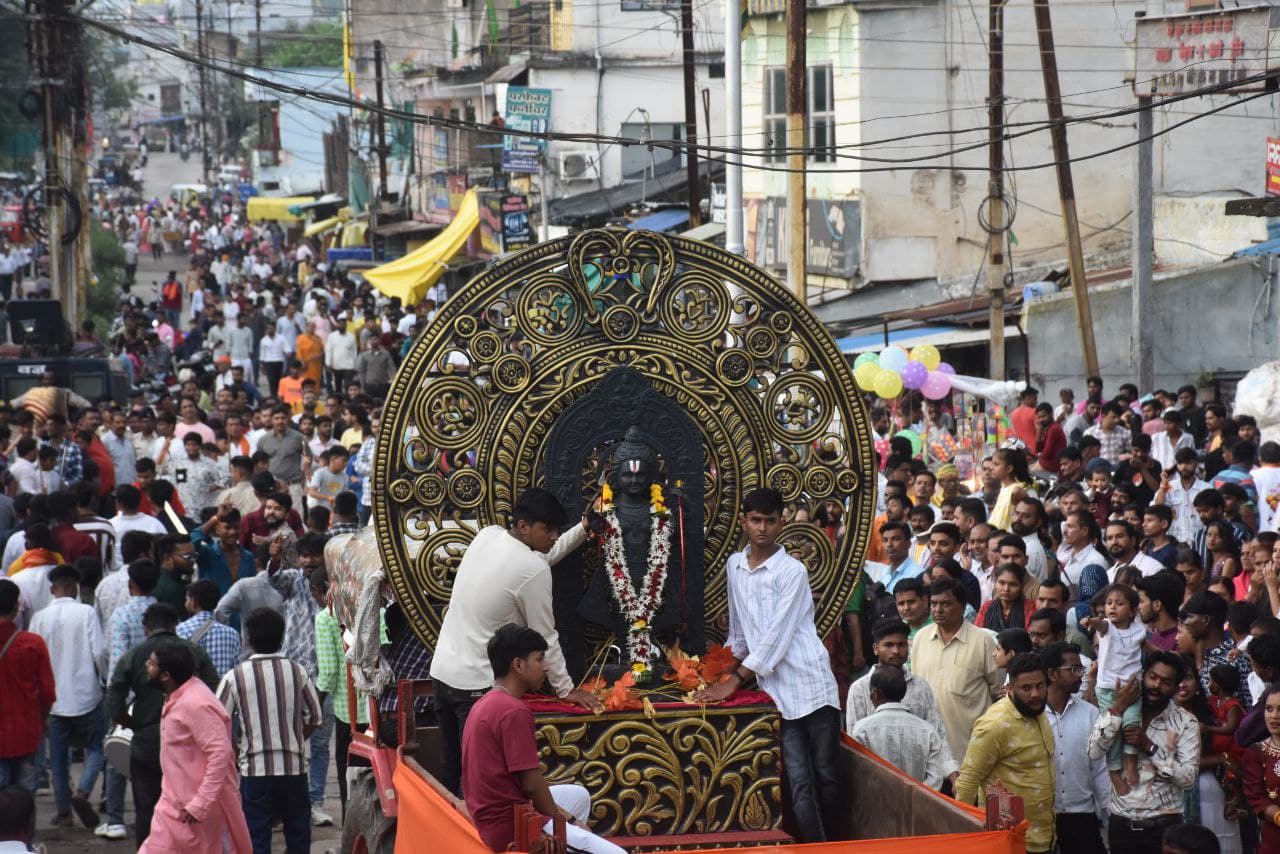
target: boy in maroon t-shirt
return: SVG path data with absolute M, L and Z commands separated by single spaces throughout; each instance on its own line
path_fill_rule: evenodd
M 514 805 L 530 800 L 538 812 L 549 817 L 564 816 L 568 848 L 597 854 L 625 854 L 624 850 L 584 829 L 591 801 L 585 788 L 575 785 L 549 786 L 540 771 L 533 714 L 520 698 L 527 692 L 537 691 L 545 682 L 548 670 L 544 655 L 549 645 L 535 629 L 506 623 L 490 640 L 486 650 L 495 675 L 495 687 L 476 703 L 467 718 L 462 737 L 462 785 L 464 800 L 483 841 L 495 852 L 504 852 L 514 840 Z

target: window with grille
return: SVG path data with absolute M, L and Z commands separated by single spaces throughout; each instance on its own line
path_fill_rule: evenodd
M 809 123 L 807 144 L 811 150 L 808 158 L 814 162 L 836 162 L 835 111 L 833 87 L 833 73 L 831 64 L 809 66 L 808 73 L 808 107 Z
M 783 162 L 786 158 L 786 78 L 785 69 L 781 67 L 771 67 L 764 70 L 763 127 L 763 146 L 766 162 Z

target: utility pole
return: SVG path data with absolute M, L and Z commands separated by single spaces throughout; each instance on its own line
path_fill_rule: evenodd
M 741 67 L 741 25 L 739 3 L 724 0 L 725 24 L 724 47 L 725 75 L 726 131 L 727 146 L 736 152 L 740 152 L 742 132 Z M 740 256 L 745 250 L 743 221 L 741 153 L 735 153 L 729 157 L 725 169 L 726 203 L 726 251 Z
M 700 199 L 700 186 L 697 147 L 696 85 L 695 72 L 695 53 L 693 31 L 693 0 L 681 0 L 681 25 L 685 111 L 686 164 L 688 185 L 689 228 L 697 227 L 701 222 Z
M 387 149 L 385 133 L 384 102 L 384 94 L 383 43 L 379 40 L 374 41 L 376 99 L 377 113 L 375 119 L 375 123 L 377 138 L 377 154 L 379 165 L 379 200 L 387 199 L 388 194 L 387 171 Z
M 801 303 L 807 305 L 807 257 L 805 149 L 806 145 L 807 89 L 806 0 L 787 0 L 786 15 L 786 88 L 788 167 L 787 204 L 789 237 L 788 244 L 788 284 Z
M 39 70 L 42 107 L 42 138 L 45 162 L 44 194 L 46 218 L 46 235 L 49 251 L 49 272 L 53 292 L 62 303 L 64 313 L 73 320 L 77 302 L 74 263 L 69 257 L 62 240 L 66 225 L 65 200 L 73 196 L 63 186 L 61 163 L 69 150 L 65 120 L 68 112 L 62 104 L 67 100 L 63 95 L 69 87 L 68 71 L 69 45 L 64 43 L 66 23 L 62 18 L 69 10 L 66 0 L 43 0 L 36 30 L 36 66 Z
M 202 177 L 207 180 L 211 172 L 211 163 L 208 134 L 208 122 L 207 83 L 205 62 L 206 58 L 203 11 L 203 0 L 195 0 L 195 7 L 198 66 L 198 79 L 200 110 L 200 136 L 202 167 Z
M 262 30 L 262 0 L 254 0 L 255 4 L 255 66 L 259 68 L 263 67 L 262 40 L 261 34 Z
M 992 380 L 1003 380 L 1005 375 L 1004 314 L 1005 286 L 1005 264 L 1003 240 L 1005 232 L 1003 178 L 1004 95 L 1003 38 L 1004 0 L 989 0 L 989 90 L 988 99 L 989 121 L 989 168 L 987 228 L 988 238 L 988 269 L 990 356 L 989 373 Z
M 1137 116 L 1137 144 L 1135 148 L 1135 177 L 1133 199 L 1134 222 L 1132 230 L 1131 349 L 1131 367 L 1135 381 L 1143 392 L 1154 388 L 1154 364 L 1150 331 L 1154 244 L 1153 223 L 1153 126 L 1152 97 L 1140 95 Z M 1090 369 L 1090 375 L 1097 374 L 1096 367 Z
M 1047 0 L 1034 0 L 1034 8 L 1049 119 L 1051 142 L 1065 230 L 1072 290 L 1075 302 L 1079 335 L 1087 376 L 1098 375 L 1098 361 L 1087 288 L 1086 272 L 1075 200 L 1066 126 L 1064 120 L 1050 9 Z

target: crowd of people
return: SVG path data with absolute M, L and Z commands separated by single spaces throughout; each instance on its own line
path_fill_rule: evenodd
M 270 850 L 272 822 L 282 819 L 287 850 L 306 850 L 312 826 L 333 823 L 324 788 L 331 754 L 337 762 L 342 806 L 349 734 L 342 629 L 326 605 L 326 555 L 369 521 L 374 432 L 397 365 L 435 312 L 432 298 L 406 309 L 318 262 L 307 242 L 288 243 L 279 227 L 246 223 L 240 205 L 228 199 L 115 211 L 108 224 L 139 251 L 189 250 L 186 274 L 169 273 L 149 306 L 127 290 L 112 330 L 80 329 L 77 346 L 111 353 L 135 385 L 129 401 L 85 401 L 46 375 L 43 384 L 0 408 L 0 551 L 0 801 L 27 815 L 23 792 L 52 788 L 55 825 L 126 839 L 125 798 L 131 789 L 135 843 L 147 850 Z M 953 432 L 947 404 L 916 401 L 872 413 L 881 467 L 866 567 L 836 637 L 817 642 L 803 565 L 777 546 L 778 524 L 800 519 L 773 494 L 757 494 L 743 511 L 746 548 L 729 577 L 730 640 L 753 652 L 701 699 L 716 703 L 753 680 L 774 697 L 784 720 L 782 746 L 788 772 L 813 784 L 791 798 L 807 832 L 819 834 L 836 805 L 834 753 L 840 729 L 924 784 L 971 803 L 996 782 L 1024 800 L 1030 852 L 1280 851 L 1280 519 L 1280 443 L 1263 442 L 1255 420 L 1200 401 L 1195 387 L 1144 394 L 1129 384 L 1109 395 L 1095 376 L 1079 404 L 1065 391 L 1055 407 L 1028 388 L 1010 416 L 1011 437 L 985 457 L 969 485 L 954 462 L 894 431 Z M 558 695 L 588 707 L 599 705 L 562 679 L 553 625 L 468 625 L 467 649 L 440 667 L 469 667 L 504 690 L 436 698 L 458 709 L 450 787 L 506 823 L 505 798 L 529 797 L 572 823 L 586 816 L 581 793 L 538 784 L 518 698 L 550 677 Z M 433 659 L 392 608 L 385 657 L 399 677 L 426 677 Z M 556 513 L 546 509 L 523 520 L 543 533 L 519 541 L 520 566 L 540 578 L 546 563 L 524 553 L 550 550 Z M 473 758 L 505 750 L 524 764 L 515 780 Z M 846 535 L 837 505 L 824 505 L 810 520 L 834 539 Z M 518 726 L 517 745 L 465 721 L 478 708 L 485 727 Z M 786 616 L 785 636 L 762 629 Z M 580 838 L 584 848 L 613 850 L 600 840 Z M 795 601 L 769 599 L 785 583 Z
M 908 440 L 891 431 L 929 418 L 933 430 L 949 429 L 937 412 L 877 411 L 873 416 L 885 454 L 866 576 L 851 602 L 836 674 L 852 679 L 845 704 L 845 729 L 851 736 L 920 781 L 972 804 L 996 781 L 1025 802 L 1028 851 L 1154 852 L 1167 851 L 1280 852 L 1277 759 L 1280 753 L 1280 570 L 1275 509 L 1280 500 L 1280 444 L 1262 440 L 1255 420 L 1200 401 L 1194 387 L 1141 395 L 1128 384 L 1109 397 L 1095 376 L 1081 404 L 1064 391 L 1059 406 L 1039 402 L 1035 388 L 1024 390 L 1005 442 L 981 460 L 980 477 L 966 487 L 952 462 L 917 459 Z
M 207 201 L 198 207 L 118 210 L 108 221 L 126 242 L 164 240 L 177 219 L 194 253 L 184 280 L 172 273 L 159 286 L 159 300 L 147 305 L 127 287 L 116 323 L 101 340 L 89 323 L 76 336 L 80 353 L 100 348 L 117 360 L 133 383 L 129 399 L 88 401 L 58 384 L 52 371 L 18 399 L 0 405 L 0 551 L 0 786 L 51 787 L 55 813 L 42 819 L 71 833 L 77 823 L 107 839 L 131 838 L 146 851 L 205 850 L 269 851 L 272 823 L 283 820 L 287 851 L 308 851 L 311 827 L 336 821 L 325 790 L 331 754 L 339 767 L 339 802 L 345 808 L 347 690 L 342 633 L 327 603 L 326 547 L 338 549 L 370 520 L 369 483 L 379 410 L 404 349 L 430 318 L 435 304 L 427 299 L 408 312 L 315 261 L 306 242 L 282 246 L 275 226 L 245 226 L 242 207 Z M 387 621 L 393 655 L 412 631 L 392 614 Z M 131 793 L 134 819 L 131 835 L 124 806 Z

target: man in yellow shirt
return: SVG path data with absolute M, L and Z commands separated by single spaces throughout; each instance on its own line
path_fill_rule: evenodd
M 981 788 L 998 781 L 1011 793 L 1022 797 L 1029 826 L 1026 841 L 1027 852 L 1048 852 L 1054 848 L 1055 824 L 1054 801 L 1054 738 L 1052 729 L 1044 713 L 1047 694 L 1047 680 L 1042 661 L 1036 653 L 1023 653 L 1014 657 L 1007 667 L 1009 680 L 1008 695 L 994 704 L 976 723 L 955 785 L 955 796 L 958 801 L 971 804 L 977 802 Z
M 935 624 L 924 626 L 912 639 L 910 658 L 912 673 L 928 683 L 937 701 L 954 757 L 964 757 L 974 724 L 1001 694 L 1005 677 L 1004 670 L 996 666 L 993 657 L 995 646 L 994 635 L 964 621 L 965 595 L 963 584 L 956 579 L 942 578 L 929 588 L 930 612 Z

